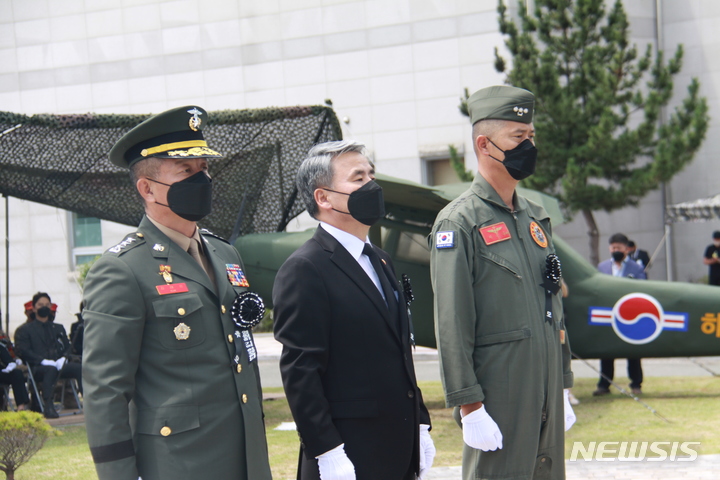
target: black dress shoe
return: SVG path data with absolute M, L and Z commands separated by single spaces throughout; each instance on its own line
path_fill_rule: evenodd
M 59 418 L 59 415 L 55 409 L 54 406 L 53 402 L 46 402 L 44 406 L 44 414 L 45 418 L 51 419 L 52 418 Z
M 599 388 L 593 392 L 592 395 L 595 396 L 600 396 L 610 394 L 610 390 L 605 388 Z

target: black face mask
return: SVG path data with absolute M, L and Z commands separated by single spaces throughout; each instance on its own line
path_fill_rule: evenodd
M 39 318 L 45 318 L 50 316 L 51 312 L 51 311 L 50 307 L 44 306 L 37 309 L 36 314 Z
M 493 145 L 505 154 L 505 159 L 502 161 L 492 156 L 489 156 L 504 165 L 510 175 L 516 180 L 522 180 L 528 177 L 534 173 L 536 165 L 537 153 L 537 149 L 528 138 L 523 141 L 513 149 L 509 150 L 501 150 L 493 141 L 487 138 Z
M 371 180 L 360 188 L 349 194 L 325 188 L 326 190 L 345 195 L 349 195 L 348 204 L 348 208 L 349 212 L 343 212 L 333 208 L 337 212 L 350 215 L 363 224 L 370 226 L 374 225 L 377 221 L 385 216 L 384 201 L 382 189 L 375 181 Z
M 199 221 L 210 213 L 212 208 L 212 180 L 203 170 L 179 182 L 176 182 L 170 185 L 148 178 L 151 181 L 170 187 L 167 194 L 168 206 L 157 202 L 160 205 L 168 207 L 172 211 L 179 216 L 187 220 L 195 222 Z
M 616 252 L 612 252 L 611 256 L 616 263 L 619 263 L 623 261 L 625 257 L 625 255 L 623 252 L 619 251 L 614 251 Z

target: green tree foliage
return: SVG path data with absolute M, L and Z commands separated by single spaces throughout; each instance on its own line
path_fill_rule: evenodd
M 506 61 L 495 51 L 497 71 L 507 73 L 507 83 L 532 91 L 536 95 L 535 124 L 539 150 L 537 172 L 523 182 L 523 186 L 545 192 L 558 198 L 569 215 L 582 211 L 589 228 L 592 261 L 598 261 L 598 232 L 593 213 L 599 210 L 612 211 L 629 205 L 634 207 L 648 193 L 669 180 L 691 161 L 705 137 L 709 120 L 706 100 L 699 95 L 699 82 L 692 78 L 682 103 L 660 124 L 663 109 L 673 96 L 673 78 L 682 68 L 683 49 L 681 44 L 667 62 L 661 50 L 653 54 L 650 44 L 640 56 L 637 46 L 629 43 L 630 29 L 626 14 L 619 0 L 607 12 L 604 0 L 534 0 L 534 12 L 528 13 L 522 3 L 519 9 L 519 27 L 509 18 L 506 5 L 500 0 L 498 8 L 500 30 L 506 37 L 506 44 L 512 57 L 512 68 L 508 70 Z
M 44 444 L 52 430 L 40 414 L 28 411 L 20 412 L 0 412 L 0 471 L 5 472 L 7 480 L 13 480 L 15 471 L 29 460 Z
M 471 182 L 474 178 L 473 172 L 465 169 L 464 159 L 460 157 L 455 146 L 449 144 L 448 148 L 449 152 L 449 156 L 450 162 L 453 168 L 461 182 Z

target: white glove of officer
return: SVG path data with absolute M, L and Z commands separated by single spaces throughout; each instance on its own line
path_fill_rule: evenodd
M 572 427 L 576 420 L 576 416 L 570 403 L 569 398 L 569 389 L 564 389 L 564 427 L 566 432 Z
M 354 466 L 344 451 L 344 443 L 333 449 L 317 457 L 320 477 L 321 480 L 356 480 L 356 478 Z
M 51 360 L 47 359 L 43 359 L 41 362 L 41 365 L 45 366 L 49 366 L 56 367 L 56 361 Z
M 419 466 L 420 470 L 418 475 L 418 479 L 422 480 L 429 471 L 433 464 L 434 458 L 436 454 L 436 449 L 429 432 L 430 427 L 429 425 L 419 424 L 420 458 L 420 462 Z
M 462 418 L 463 430 L 463 440 L 470 447 L 484 451 L 494 451 L 503 447 L 502 442 L 502 435 L 496 423 L 490 416 L 483 405 L 480 409 L 474 411 L 466 415 Z
M 14 360 L 16 361 L 15 362 L 17 366 L 19 366 L 23 365 L 22 359 L 18 358 Z
M 2 371 L 4 373 L 9 373 L 14 370 L 17 366 L 18 365 L 14 362 L 10 362 Z
M 67 358 L 66 357 L 62 357 L 55 362 L 55 366 L 59 372 L 63 367 L 67 360 Z

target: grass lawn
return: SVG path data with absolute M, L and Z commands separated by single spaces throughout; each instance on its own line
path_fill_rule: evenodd
M 669 442 L 700 441 L 699 454 L 720 454 L 720 408 L 720 377 L 649 377 L 644 382 L 642 400 L 671 422 L 666 422 L 638 403 L 614 390 L 612 396 L 592 397 L 591 393 L 595 387 L 595 379 L 578 379 L 572 393 L 582 402 L 574 408 L 578 419 L 566 437 L 566 457 L 570 455 L 573 442 L 665 441 Z M 59 435 L 51 437 L 43 448 L 25 465 L 16 472 L 16 480 L 92 480 L 97 479 L 87 445 L 84 425 L 59 428 Z M 278 399 L 264 402 L 271 467 L 274 480 L 294 479 L 297 465 L 299 440 L 296 432 L 273 430 L 282 422 L 292 421 L 286 400 Z M 433 421 L 432 435 L 437 449 L 436 466 L 452 466 L 461 464 L 462 437 L 449 409 L 445 408 L 440 382 L 420 382 L 424 397 Z M 267 388 L 266 392 L 281 392 L 281 388 Z M 627 385 L 627 380 L 619 378 L 619 385 Z

